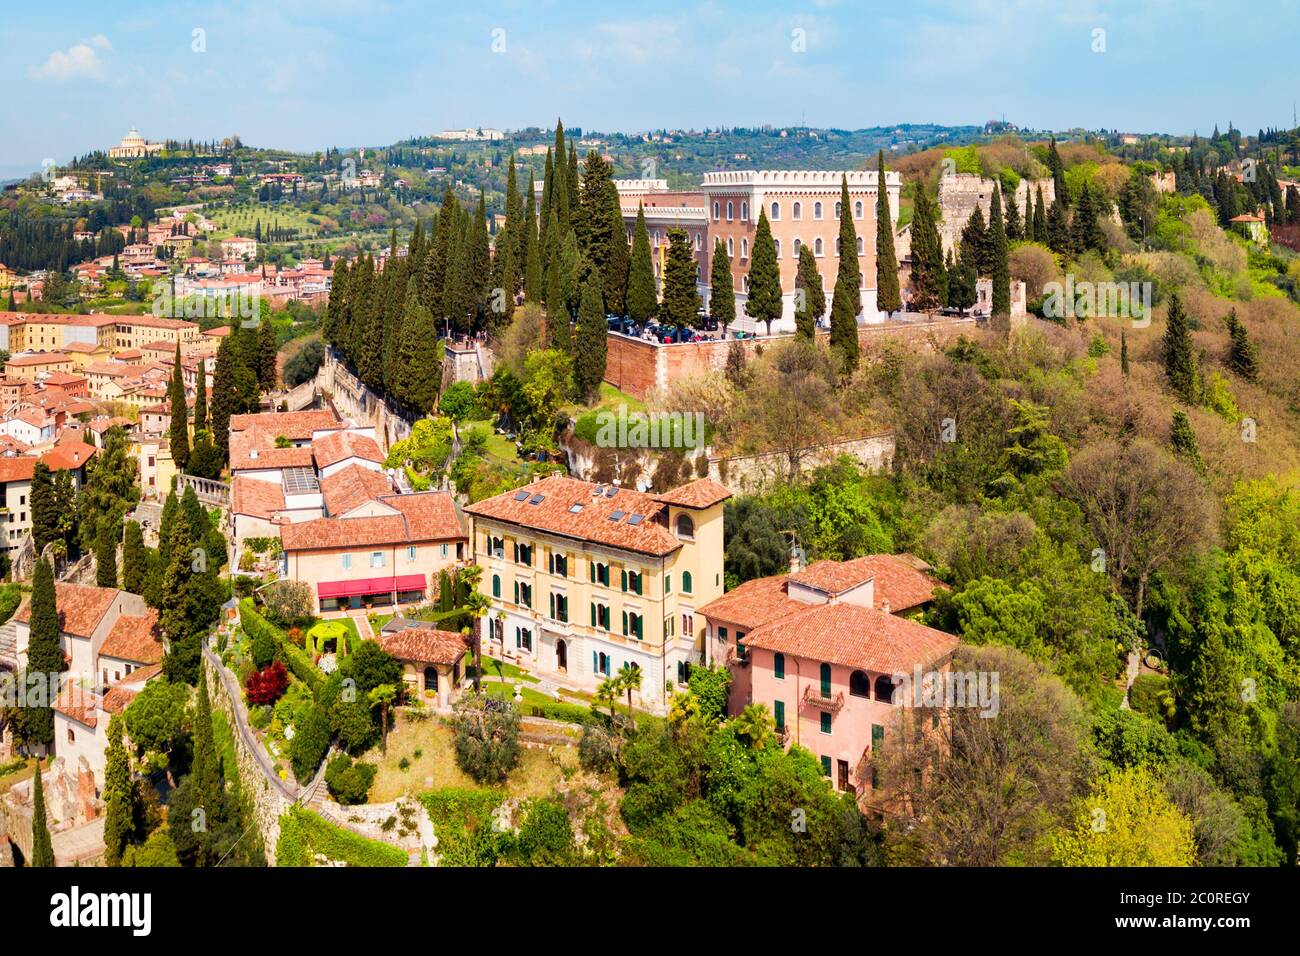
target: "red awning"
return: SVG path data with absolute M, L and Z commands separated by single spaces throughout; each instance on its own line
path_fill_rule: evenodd
M 427 582 L 422 574 L 395 576 L 318 583 L 318 595 L 320 599 L 341 598 L 370 595 L 392 594 L 396 592 L 418 591 L 425 592 Z

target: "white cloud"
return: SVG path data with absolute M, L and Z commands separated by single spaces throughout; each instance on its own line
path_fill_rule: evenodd
M 32 68 L 30 72 L 34 79 L 61 82 L 84 79 L 98 81 L 104 81 L 106 73 L 105 63 L 100 57 L 100 51 L 112 50 L 110 41 L 102 35 L 97 35 L 88 41 L 75 44 L 65 51 L 56 50 L 51 53 L 44 64 L 38 68 Z

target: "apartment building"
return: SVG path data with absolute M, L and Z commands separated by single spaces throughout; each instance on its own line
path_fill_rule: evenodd
M 30 501 L 31 483 L 37 461 L 41 461 L 52 471 L 68 470 L 71 474 L 74 486 L 79 489 L 84 482 L 86 465 L 98 450 L 84 442 L 73 440 L 58 445 L 41 455 L 0 455 L 0 545 L 6 555 L 12 559 L 23 546 L 30 534 L 32 525 Z
M 626 666 L 642 669 L 641 705 L 661 711 L 667 702 L 666 686 L 686 683 L 690 664 L 701 661 L 705 629 L 697 609 L 723 593 L 723 504 L 732 494 L 712 479 L 700 479 L 661 495 L 552 475 L 515 490 L 465 507 L 471 517 L 474 560 L 484 569 L 480 587 L 490 599 L 489 642 L 493 651 L 573 688 L 591 690 Z

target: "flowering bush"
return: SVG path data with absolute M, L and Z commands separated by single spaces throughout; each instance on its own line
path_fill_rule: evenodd
M 248 702 L 253 705 L 271 705 L 283 695 L 288 686 L 288 674 L 282 662 L 276 660 L 266 667 L 249 675 L 245 684 Z

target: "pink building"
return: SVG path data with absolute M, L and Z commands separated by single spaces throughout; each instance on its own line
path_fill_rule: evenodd
M 941 583 L 925 573 L 924 564 L 908 556 L 875 555 L 843 562 L 821 561 L 791 573 L 748 582 L 699 609 L 707 624 L 706 662 L 726 664 L 734 677 L 727 709 L 734 715 L 751 703 L 762 704 L 772 715 L 783 744 L 801 746 L 817 756 L 837 790 L 851 790 L 864 798 L 871 787 L 865 761 L 891 725 L 895 705 L 911 705 L 896 688 L 896 675 L 942 671 L 958 642 L 955 637 L 901 616 L 928 603 Z

